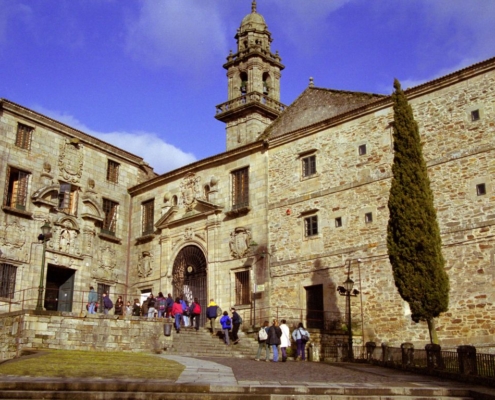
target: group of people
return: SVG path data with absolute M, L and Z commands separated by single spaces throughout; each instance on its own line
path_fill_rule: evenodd
M 264 321 L 263 325 L 258 333 L 258 350 L 255 359 L 258 362 L 264 349 L 265 353 L 265 361 L 270 361 L 270 347 L 271 347 L 273 354 L 272 362 L 279 362 L 279 346 L 282 354 L 282 362 L 287 362 L 287 348 L 291 346 L 291 335 L 296 345 L 296 361 L 306 361 L 306 353 L 305 348 L 306 344 L 309 340 L 310 336 L 309 332 L 305 329 L 303 323 L 299 323 L 297 328 L 290 335 L 290 330 L 285 319 L 282 319 L 280 325 L 278 320 L 274 319 L 272 324 L 270 327 L 268 321 Z
M 109 314 L 110 310 L 115 307 L 114 315 L 138 316 L 152 318 L 156 317 L 163 318 L 173 318 L 176 332 L 180 333 L 181 327 L 193 327 L 197 332 L 199 329 L 200 317 L 202 309 L 197 297 L 190 305 L 182 296 L 173 299 L 170 292 L 166 298 L 160 291 L 156 299 L 152 293 L 141 305 L 139 299 L 135 299 L 132 307 L 129 300 L 126 305 L 120 295 L 114 305 L 107 293 L 103 293 L 102 301 L 104 314 Z M 305 347 L 310 337 L 309 333 L 300 322 L 292 334 L 284 318 L 279 325 L 278 320 L 274 319 L 271 327 L 266 320 L 258 333 L 258 350 L 255 360 L 260 361 L 261 354 L 265 350 L 265 361 L 270 361 L 270 347 L 273 353 L 272 362 L 279 362 L 279 346 L 282 354 L 282 362 L 287 361 L 287 348 L 291 346 L 291 336 L 296 344 L 296 361 L 306 361 Z M 220 317 L 220 323 L 225 344 L 230 346 L 230 335 L 232 335 L 232 343 L 236 345 L 239 341 L 238 331 L 243 320 L 234 307 L 230 309 L 231 315 L 226 311 L 222 311 L 220 307 L 215 303 L 214 299 L 210 299 L 206 312 L 206 317 L 209 321 L 212 335 L 216 336 L 215 325 L 216 319 Z M 89 315 L 97 312 L 98 302 L 97 293 L 91 285 L 89 293 L 87 307 Z

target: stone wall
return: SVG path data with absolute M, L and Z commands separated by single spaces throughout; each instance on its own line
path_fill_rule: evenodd
M 269 238 L 272 257 L 271 270 L 272 282 L 271 303 L 288 307 L 306 307 L 306 286 L 323 284 L 325 311 L 344 311 L 345 297 L 336 295 L 336 287 L 346 280 L 347 268 L 346 261 L 353 260 L 350 275 L 361 295 L 352 299 L 352 314 L 363 318 L 364 341 L 372 340 L 397 344 L 407 341 L 421 346 L 430 341 L 426 323 L 415 324 L 411 321 L 409 307 L 400 297 L 395 286 L 386 248 L 387 208 L 393 158 L 391 122 L 394 116 L 390 105 L 381 100 L 374 109 L 370 106 L 360 114 L 343 122 L 332 122 L 306 133 L 302 131 L 280 136 L 270 149 L 269 188 Z M 462 344 L 489 344 L 495 341 L 495 261 L 494 173 L 495 169 L 495 70 L 442 86 L 440 82 L 427 93 L 416 91 L 410 100 L 421 135 L 441 231 L 446 268 L 450 281 L 450 307 L 437 321 L 438 335 L 443 346 L 456 346 Z M 316 154 L 317 173 L 309 178 L 301 177 L 301 156 L 306 154 Z M 313 237 L 304 237 L 304 217 L 317 214 L 319 234 Z M 487 193 L 478 195 L 476 185 L 484 183 Z M 480 120 L 471 120 L 471 110 L 479 110 Z M 365 222 L 365 213 L 373 214 L 373 222 Z M 358 148 L 364 144 L 368 151 L 360 156 Z M 335 218 L 342 218 L 342 226 L 336 227 Z
M 157 352 L 162 350 L 172 341 L 171 337 L 165 337 L 163 333 L 163 321 L 152 321 L 135 317 L 121 319 L 97 314 L 93 317 L 81 317 L 68 313 L 37 315 L 32 312 L 17 312 L 0 315 L 0 360 L 10 359 L 20 355 L 22 351 L 46 349 L 113 351 L 140 352 Z

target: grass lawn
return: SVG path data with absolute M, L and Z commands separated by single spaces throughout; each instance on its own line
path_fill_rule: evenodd
M 15 375 L 45 377 L 78 377 L 82 378 L 89 377 L 114 378 L 157 379 L 176 380 L 184 369 L 183 365 L 176 362 L 148 354 L 140 353 L 108 352 L 78 351 L 55 350 L 41 352 L 34 355 L 23 357 L 0 364 L 0 375 Z

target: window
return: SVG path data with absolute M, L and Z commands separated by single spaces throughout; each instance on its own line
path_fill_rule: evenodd
M 103 199 L 103 210 L 105 214 L 105 217 L 103 222 L 102 233 L 111 235 L 115 235 L 116 231 L 118 208 L 119 204 L 116 202 L 107 199 Z
M 247 271 L 243 271 L 235 273 L 235 304 L 238 305 L 250 304 L 250 292 L 251 294 L 250 285 L 250 270 L 245 270 Z
M 66 214 L 76 215 L 77 211 L 78 193 L 78 187 L 74 186 L 69 183 L 61 182 L 60 184 L 60 188 L 58 196 L 58 209 L 63 212 L 68 213 Z
M 307 177 L 316 174 L 316 157 L 315 155 L 311 155 L 302 159 L 302 161 L 303 177 Z
M 7 169 L 7 181 L 8 183 L 5 188 L 4 205 L 8 207 L 22 210 L 26 210 L 27 197 L 28 183 L 29 173 L 9 166 Z
M 335 217 L 335 227 L 337 228 L 342 227 L 342 219 L 341 217 L 337 217 L 336 219 Z
M 153 227 L 154 219 L 154 199 L 142 203 L 142 234 L 145 235 L 152 234 L 154 230 L 154 225 Z
M 19 123 L 17 128 L 17 132 L 15 145 L 18 147 L 29 150 L 31 146 L 32 134 L 34 128 Z
M 248 167 L 232 172 L 232 209 L 238 209 L 246 207 L 249 205 L 249 168 Z
M 119 168 L 120 164 L 114 161 L 110 160 L 108 160 L 107 171 L 107 180 L 114 183 L 118 183 L 119 173 Z
M 478 121 L 480 118 L 480 113 L 479 109 L 477 109 L 472 111 L 471 112 L 471 121 Z
M 367 148 L 366 144 L 363 144 L 358 147 L 358 149 L 359 155 L 362 156 L 367 154 Z
M 17 267 L 3 262 L 0 266 L 0 297 L 13 299 L 15 290 L 16 271 Z
M 305 236 L 308 237 L 314 236 L 318 234 L 318 220 L 316 215 L 312 216 L 311 216 L 304 219 L 305 227 Z
M 369 223 L 373 222 L 373 214 L 370 212 L 366 213 L 365 214 L 365 223 Z
M 476 191 L 478 196 L 485 195 L 486 193 L 486 186 L 483 182 L 482 184 L 477 184 L 476 187 Z

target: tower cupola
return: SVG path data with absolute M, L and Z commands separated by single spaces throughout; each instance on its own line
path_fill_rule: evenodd
M 268 125 L 282 112 L 285 107 L 280 101 L 280 82 L 281 72 L 284 68 L 278 53 L 271 53 L 271 45 L 272 39 L 266 23 L 264 17 L 257 12 L 257 3 L 253 0 L 250 14 L 244 17 L 235 37 L 237 41 L 237 51 L 234 55 L 231 51 L 227 58 L 227 63 L 222 66 L 227 70 L 228 86 L 228 101 L 217 106 L 216 118 L 226 123 L 227 139 L 227 150 L 255 141 Z

